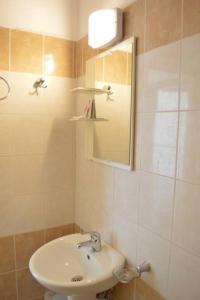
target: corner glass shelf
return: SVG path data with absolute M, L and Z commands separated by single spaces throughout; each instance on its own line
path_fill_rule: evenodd
M 69 90 L 72 92 L 86 93 L 86 94 L 90 93 L 88 94 L 98 94 L 96 95 L 105 94 L 109 95 L 113 94 L 113 93 L 110 88 L 111 87 L 109 87 L 105 89 L 92 88 L 80 87 L 76 87 L 76 88 Z
M 108 119 L 102 118 L 87 118 L 83 116 L 76 116 L 72 117 L 69 121 L 73 121 L 86 122 L 104 122 L 108 121 Z

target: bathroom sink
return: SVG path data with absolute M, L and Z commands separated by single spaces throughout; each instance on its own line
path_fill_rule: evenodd
M 68 296 L 68 299 L 84 299 L 91 300 L 96 299 L 96 294 L 107 290 L 117 284 L 117 279 L 113 276 L 112 272 L 115 268 L 123 266 L 125 262 L 125 258 L 110 246 L 102 241 L 102 247 L 101 251 L 97 252 L 92 251 L 89 247 L 78 248 L 76 244 L 89 240 L 91 236 L 88 234 L 73 234 L 56 239 L 46 244 L 37 250 L 32 256 L 29 263 L 30 270 L 35 279 L 42 285 L 51 291 Z

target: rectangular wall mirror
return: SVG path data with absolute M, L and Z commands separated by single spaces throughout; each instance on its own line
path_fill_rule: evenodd
M 135 46 L 134 39 L 131 38 L 87 61 L 86 68 L 86 86 L 94 88 L 94 92 L 93 97 L 95 101 L 96 113 L 97 118 L 102 121 L 98 121 L 90 123 L 90 133 L 91 137 L 90 142 L 90 150 L 89 159 L 129 170 L 133 169 L 134 123 L 134 105 L 135 83 Z

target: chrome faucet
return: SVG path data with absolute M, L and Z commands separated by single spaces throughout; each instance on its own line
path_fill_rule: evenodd
M 77 246 L 79 248 L 84 247 L 88 247 L 92 248 L 93 251 L 97 252 L 101 251 L 101 238 L 100 233 L 93 231 L 87 233 L 90 234 L 91 237 L 90 240 L 83 242 L 78 243 Z

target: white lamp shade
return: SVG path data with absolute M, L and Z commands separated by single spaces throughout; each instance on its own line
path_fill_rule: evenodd
M 89 26 L 88 31 L 88 41 L 89 45 L 93 48 L 102 48 L 110 46 L 115 43 L 121 40 L 123 32 L 122 31 L 122 24 L 123 15 L 121 10 L 117 8 L 113 9 L 104 9 L 96 11 L 90 14 L 88 26 Z

